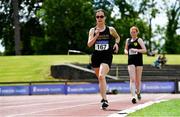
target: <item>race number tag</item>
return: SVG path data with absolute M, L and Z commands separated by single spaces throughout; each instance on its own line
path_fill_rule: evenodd
M 95 50 L 101 51 L 104 50 L 108 50 L 109 46 L 108 44 L 95 44 Z
M 139 53 L 136 51 L 131 50 L 133 49 L 129 49 L 129 55 L 135 55 Z
M 95 45 L 95 50 L 100 51 L 104 50 L 108 50 L 109 49 L 109 45 L 108 41 L 97 41 Z

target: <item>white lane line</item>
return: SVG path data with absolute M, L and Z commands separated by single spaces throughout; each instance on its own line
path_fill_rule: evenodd
M 60 101 L 57 100 L 53 102 L 43 102 L 39 103 L 35 102 L 37 103 L 32 102 L 32 104 L 28 104 L 18 105 L 12 105 L 3 107 L 3 104 L 0 109 L 0 110 L 4 109 L 13 108 L 18 108 L 22 107 L 35 106 L 42 105 L 55 104 L 59 104 L 68 103 L 75 102 L 79 102 L 79 100 L 65 101 L 63 101 L 63 102 L 59 100 Z M 81 99 L 81 101 L 82 101 L 82 100 Z
M 78 107 L 83 106 L 95 104 L 100 104 L 97 102 L 93 103 L 88 103 L 82 104 L 71 106 L 60 108 L 62 107 L 48 109 L 36 111 L 26 113 L 16 114 L 10 115 L 5 117 L 10 117 L 23 116 L 33 114 L 35 114 L 48 111 L 52 111 L 65 109 Z M 115 102 L 120 100 L 118 99 L 114 100 L 110 101 L 112 102 Z M 94 101 L 93 99 L 92 101 Z
M 23 102 L 23 105 L 21 101 L 20 105 L 18 102 L 14 103 L 13 104 L 15 105 L 12 105 L 12 103 L 10 103 L 11 105 L 7 105 L 8 103 L 4 103 L 5 105 L 2 104 L 0 110 L 4 109 L 13 108 L 27 107 L 30 106 L 36 106 L 40 105 L 41 107 L 41 105 L 56 104 L 70 103 L 73 102 L 80 102 L 81 103 L 83 101 L 87 101 L 87 99 L 85 98 L 80 100 L 78 99 L 71 99 L 71 101 L 67 100 L 68 101 L 60 101 L 65 99 L 66 98 L 60 99 L 53 100 L 55 99 L 51 100 L 49 100 L 46 98 L 41 100 L 43 100 L 43 101 L 47 99 L 47 101 L 45 102 L 39 102 L 39 100 L 31 102 L 30 104 L 26 104 L 26 102 L 31 101 L 29 100 L 25 102 Z M 31 99 L 34 100 L 36 99 Z M 89 99 L 88 101 L 90 101 Z
M 159 103 L 163 101 L 169 101 L 167 100 L 159 100 L 155 101 L 150 101 L 146 103 L 142 104 L 140 104 L 137 106 L 127 109 L 124 110 L 114 114 L 109 115 L 108 117 L 125 117 L 129 114 L 141 109 L 142 109 L 155 103 Z
M 141 109 L 142 109 L 155 103 L 159 103 L 165 101 L 169 101 L 164 99 L 164 100 L 162 99 L 168 95 L 166 94 L 167 95 L 163 95 L 154 99 L 154 100 L 147 102 L 143 104 L 140 104 L 136 106 L 132 107 L 131 108 L 120 111 L 117 113 L 112 114 L 106 117 L 125 117 L 129 114 Z
M 59 110 L 62 109 L 73 108 L 81 106 L 84 106 L 93 104 L 97 104 L 97 102 L 95 103 L 88 103 L 71 106 L 67 107 L 60 108 L 62 107 L 48 109 L 37 111 L 30 112 L 26 113 L 19 114 L 15 114 L 7 116 L 8 117 L 12 117 L 21 116 L 25 115 L 23 116 L 27 115 L 39 113 L 49 111 Z

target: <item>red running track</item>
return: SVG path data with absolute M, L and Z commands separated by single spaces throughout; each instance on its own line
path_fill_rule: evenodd
M 117 112 L 139 105 L 137 104 L 142 104 L 151 101 L 163 99 L 176 98 L 180 98 L 180 94 L 166 94 L 162 93 L 160 94 L 142 94 L 142 100 L 140 101 L 136 104 L 132 104 L 131 102 L 131 98 L 130 94 L 128 94 L 108 95 L 109 105 L 110 105 L 107 110 L 102 110 L 100 109 L 100 105 L 99 103 L 101 99 L 99 94 L 91 94 L 71 95 L 47 95 L 25 96 L 1 96 L 0 99 L 0 117 L 106 117 L 114 113 L 119 113 Z

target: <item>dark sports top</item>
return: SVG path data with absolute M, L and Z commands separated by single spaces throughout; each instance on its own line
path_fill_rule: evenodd
M 111 36 L 109 27 L 106 26 L 105 30 L 102 32 L 101 31 L 94 45 L 94 53 L 107 53 L 112 54 L 113 50 L 112 43 L 112 34 Z M 96 31 L 96 28 L 95 29 Z M 95 37 L 95 34 L 94 35 Z
M 138 57 L 140 61 L 142 58 L 142 53 L 131 51 L 132 48 L 137 49 L 142 49 L 138 41 L 139 38 L 135 39 L 137 40 L 131 41 L 133 39 L 129 38 L 128 41 L 128 55 L 129 59 L 134 58 L 134 57 L 138 59 Z

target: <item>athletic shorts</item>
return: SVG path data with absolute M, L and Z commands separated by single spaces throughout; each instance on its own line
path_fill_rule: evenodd
M 143 62 L 142 58 L 135 57 L 132 57 L 128 58 L 128 65 L 142 66 L 143 66 Z
M 91 57 L 91 61 L 93 69 L 94 68 L 99 68 L 101 63 L 105 63 L 109 65 L 109 69 L 111 67 L 113 56 L 112 54 L 103 53 L 99 54 L 100 53 L 97 54 L 93 53 Z

